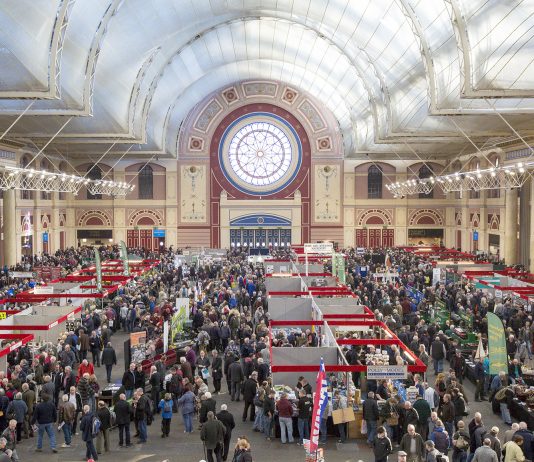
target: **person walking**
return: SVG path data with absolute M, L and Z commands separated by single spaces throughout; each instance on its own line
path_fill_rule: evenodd
M 57 411 L 51 397 L 46 394 L 42 396 L 43 401 L 37 405 L 33 414 L 32 423 L 33 424 L 37 423 L 38 427 L 38 437 L 36 449 L 37 453 L 42 451 L 43 436 L 45 431 L 50 441 L 50 445 L 53 452 L 57 454 L 55 432 L 53 428 L 53 424 L 57 419 Z
M 248 379 L 244 382 L 243 386 L 243 390 L 244 408 L 242 418 L 244 423 L 247 419 L 248 410 L 250 407 L 250 421 L 255 421 L 255 413 L 254 398 L 256 395 L 258 387 L 257 376 L 258 376 L 257 372 L 253 372 Z
M 96 440 L 96 444 L 97 454 L 100 454 L 104 451 L 108 453 L 110 449 L 109 438 L 109 431 L 111 427 L 111 414 L 109 409 L 106 405 L 104 401 L 99 401 L 98 404 L 97 416 L 101 423 L 100 430 L 97 435 Z
M 138 423 L 139 441 L 142 444 L 147 442 L 147 420 L 152 417 L 152 415 L 149 398 L 144 393 L 142 388 L 138 388 L 136 392 L 138 396 L 137 404 L 136 402 L 135 407 L 135 417 Z
M 222 453 L 225 429 L 224 424 L 216 419 L 214 413 L 210 411 L 207 416 L 207 421 L 202 427 L 200 437 L 204 444 L 207 454 L 207 462 L 214 462 L 213 455 L 215 455 L 217 462 L 222 462 Z
M 214 389 L 214 394 L 219 394 L 221 390 L 221 382 L 223 375 L 223 362 L 217 351 L 218 350 L 212 350 L 212 356 L 211 367 L 212 371 L 211 373 L 213 381 Z
M 152 366 L 150 374 L 149 382 L 151 386 L 150 396 L 153 406 L 157 415 L 160 411 L 158 405 L 160 400 L 161 388 L 161 376 L 157 370 L 156 366 Z
M 95 436 L 94 432 L 96 429 L 96 418 L 89 405 L 83 405 L 83 416 L 80 422 L 80 429 L 82 433 L 82 439 L 86 444 L 86 459 L 88 460 L 92 459 L 97 462 L 98 458 L 98 455 L 93 441 Z
M 119 430 L 119 447 L 124 447 L 122 446 L 131 447 L 132 446 L 131 442 L 130 433 L 130 425 L 133 414 L 131 405 L 127 402 L 126 398 L 126 394 L 122 393 L 119 396 L 119 401 L 114 405 L 114 410 L 116 417 L 116 424 Z
M 58 429 L 61 429 L 63 432 L 65 442 L 60 446 L 63 448 L 68 448 L 71 446 L 72 438 L 72 433 L 73 423 L 75 419 L 76 413 L 76 405 L 69 401 L 69 395 L 65 394 L 62 397 L 58 412 Z
M 432 357 L 434 366 L 434 375 L 436 376 L 443 371 L 443 362 L 446 356 L 446 349 L 444 343 L 441 341 L 439 336 L 437 336 L 431 345 L 430 350 L 430 356 Z
M 10 420 L 7 428 L 2 432 L 1 437 L 6 439 L 6 443 L 5 448 L 12 451 L 11 458 L 11 462 L 19 462 L 19 458 L 16 450 L 17 442 L 17 421 L 14 419 Z
M 109 341 L 105 347 L 102 353 L 102 364 L 106 367 L 106 372 L 107 382 L 111 384 L 111 380 L 112 370 L 113 366 L 117 364 L 117 360 L 116 353 L 111 343 Z
M 503 462 L 525 462 L 525 456 L 522 448 L 524 441 L 523 437 L 520 435 L 514 435 L 511 441 L 507 442 L 502 448 L 505 455 Z
M 9 405 L 7 409 L 7 414 L 8 418 L 15 419 L 17 423 L 16 427 L 17 435 L 17 442 L 21 443 L 22 437 L 22 432 L 28 408 L 26 404 L 22 399 L 22 393 L 17 392 L 13 401 Z
M 31 389 L 28 383 L 22 383 L 22 400 L 26 403 L 28 410 L 26 414 L 23 431 L 25 438 L 34 437 L 33 429 L 31 423 L 34 408 L 36 400 L 36 396 L 35 391 Z
M 379 416 L 379 412 L 377 402 L 374 398 L 375 396 L 373 391 L 369 391 L 366 399 L 363 404 L 363 419 L 365 420 L 367 427 L 367 444 L 371 448 L 376 434 L 377 422 Z
M 227 460 L 231 438 L 233 429 L 235 428 L 235 420 L 233 415 L 227 410 L 227 405 L 222 403 L 221 407 L 221 411 L 216 415 L 218 421 L 222 422 L 225 427 L 225 432 L 223 442 L 222 460 L 224 462 Z
M 476 449 L 472 460 L 475 462 L 500 462 L 495 451 L 490 447 L 491 443 L 488 437 L 483 442 L 482 446 Z
M 333 410 L 343 409 L 347 408 L 347 398 L 340 394 L 339 390 L 336 390 L 334 394 L 333 405 Z M 346 424 L 344 423 L 338 423 L 337 427 L 339 434 L 339 438 L 338 443 L 342 443 L 342 444 L 346 442 L 346 428 L 345 430 Z
M 233 363 L 230 364 L 228 371 L 231 383 L 231 401 L 240 401 L 241 385 L 244 378 L 243 370 L 239 361 L 239 358 L 235 358 Z
M 387 435 L 386 429 L 381 426 L 377 428 L 377 432 L 376 436 L 373 441 L 373 451 L 375 458 L 375 462 L 388 462 L 388 457 L 392 452 L 392 444 L 390 440 Z
M 463 421 L 459 421 L 457 425 L 457 430 L 454 434 L 452 440 L 452 445 L 453 449 L 452 456 L 452 462 L 466 462 L 467 458 L 467 451 L 469 450 L 470 442 L 470 437 L 469 433 L 465 428 L 465 424 Z
M 280 428 L 281 434 L 281 438 L 282 444 L 286 444 L 286 442 L 292 443 L 294 442 L 293 435 L 293 420 L 292 422 L 293 408 L 291 403 L 288 399 L 288 395 L 286 393 L 282 393 L 280 399 L 276 403 L 276 410 L 278 411 Z
M 91 350 L 93 366 L 100 367 L 101 340 L 96 331 L 92 331 L 89 340 L 90 352 Z
M 196 399 L 194 394 L 188 387 L 182 397 L 178 399 L 177 404 L 181 408 L 182 416 L 185 428 L 184 433 L 192 433 L 193 429 L 193 418 L 195 411 L 195 401 Z
M 413 424 L 409 424 L 407 429 L 407 433 L 403 436 L 400 445 L 400 451 L 406 452 L 407 456 L 406 461 L 409 462 L 423 462 L 424 446 L 424 442 L 420 434 L 416 433 L 415 427 Z
M 161 437 L 164 438 L 169 436 L 170 430 L 171 421 L 173 412 L 173 401 L 171 393 L 166 393 L 163 399 L 159 402 L 158 407 L 162 414 L 162 424 L 161 422 L 162 432 Z
M 244 437 L 238 440 L 236 446 L 236 450 L 234 456 L 233 462 L 254 462 L 252 457 L 250 444 Z

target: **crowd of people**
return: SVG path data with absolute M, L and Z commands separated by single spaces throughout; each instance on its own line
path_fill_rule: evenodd
M 250 422 L 250 431 L 261 433 L 268 442 L 279 432 L 282 444 L 301 443 L 310 436 L 313 388 L 304 377 L 296 378 L 296 400 L 292 402 L 285 393 L 276 393 L 271 382 L 268 327 L 270 320 L 263 265 L 249 263 L 244 252 L 230 251 L 224 259 L 196 266 L 176 263 L 177 252 L 171 250 L 161 253 L 159 268 L 122 288 L 99 309 L 92 303 L 85 304 L 81 323 L 53 345 L 36 352 L 22 346 L 8 357 L 9 370 L 0 373 L 0 432 L 0 462 L 4 454 L 14 461 L 18 460 L 17 445 L 37 434 L 36 450 L 43 450 L 46 433 L 52 452 L 58 451 L 56 427 L 63 433 L 62 449 L 70 447 L 77 434 L 86 445 L 86 458 L 96 460 L 112 447 L 110 428 L 118 427 L 118 445 L 122 447 L 148 443 L 148 426 L 159 419 L 162 439 L 171 436 L 171 423 L 175 414 L 181 415 L 185 437 L 202 439 L 208 460 L 228 460 L 234 447 L 234 461 L 252 461 L 249 437 L 241 436 L 236 446 L 231 445 L 236 416 L 228 410 L 227 402 L 242 402 L 241 420 Z M 351 376 L 355 386 L 362 389 L 366 439 L 378 462 L 386 461 L 390 455 L 412 462 L 438 462 L 440 455 L 449 455 L 453 462 L 518 461 L 533 460 L 534 438 L 524 422 L 512 423 L 508 405 L 514 394 L 512 383 L 521 383 L 522 365 L 531 358 L 533 334 L 531 310 L 508 299 L 492 299 L 465 282 L 432 285 L 432 263 L 412 253 L 397 249 L 373 251 L 374 257 L 347 249 L 347 284 L 361 303 L 369 306 L 427 366 L 426 374 L 410 374 L 402 386 L 419 390 L 413 403 L 392 382 L 368 380 L 356 373 Z M 489 398 L 509 429 L 486 428 L 479 412 L 470 412 L 468 396 L 463 384 L 467 374 L 465 356 L 451 339 L 451 331 L 462 323 L 454 315 L 467 314 L 472 320 L 471 330 L 487 336 L 485 315 L 489 310 L 500 316 L 507 330 L 510 367 L 496 376 L 490 376 L 487 360 L 476 360 L 474 403 Z M 111 406 L 99 398 L 99 391 L 111 381 L 117 358 L 113 345 L 116 333 L 146 331 L 148 358 L 163 351 L 163 322 L 171 318 L 176 297 L 190 298 L 190 330 L 195 341 L 168 371 L 160 360 L 148 372 L 135 362 L 121 375 L 120 386 Z M 338 393 L 331 377 L 332 398 L 321 422 L 320 443 L 326 445 L 332 411 L 351 405 L 351 397 Z M 275 340 L 279 346 L 317 346 L 319 338 L 307 330 L 299 335 L 282 335 Z M 374 346 L 345 348 L 346 358 L 350 365 L 373 364 Z M 451 320 L 444 329 L 425 315 L 439 296 L 451 313 Z M 74 270 L 88 254 L 86 248 L 60 254 L 50 260 Z M 406 364 L 414 361 L 393 346 L 385 348 L 391 364 Z M 396 277 L 391 280 L 371 277 L 385 270 L 386 251 Z M 334 426 L 339 444 L 347 441 L 346 424 Z M 104 258 L 117 258 L 118 249 L 110 247 Z M 423 293 L 420 301 L 410 297 L 409 288 Z M 106 368 L 105 380 L 97 380 L 98 367 Z M 361 335 L 361 339 L 376 336 L 376 330 Z M 358 269 L 363 266 L 370 268 L 364 277 Z M 25 270 L 36 262 L 23 262 L 21 268 Z

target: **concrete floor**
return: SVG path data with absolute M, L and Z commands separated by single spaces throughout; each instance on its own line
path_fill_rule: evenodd
M 131 448 L 118 448 L 118 430 L 111 431 L 111 451 L 100 456 L 101 461 L 161 462 L 167 460 L 171 462 L 198 462 L 204 458 L 203 444 L 200 440 L 197 422 L 194 426 L 195 430 L 190 436 L 183 433 L 184 428 L 180 414 L 174 414 L 171 425 L 171 434 L 169 438 L 162 439 L 160 429 L 160 417 L 156 416 L 154 423 L 149 427 L 148 443 L 142 445 L 136 444 Z M 234 414 L 237 427 L 233 430 L 231 449 L 239 435 L 246 435 L 251 443 L 254 462 L 280 461 L 289 462 L 302 462 L 304 458 L 304 448 L 295 444 L 281 444 L 280 440 L 266 441 L 259 433 L 251 431 L 251 422 L 241 422 L 243 404 L 230 401 L 228 393 L 215 396 L 219 410 L 221 404 L 226 403 L 230 412 Z M 35 453 L 36 438 L 22 441 L 18 447 L 20 461 L 45 462 L 59 461 L 66 462 L 85 460 L 85 445 L 79 436 L 74 436 L 71 448 L 63 449 L 59 447 L 64 441 L 62 433 L 57 435 L 58 454 L 52 453 L 46 435 L 44 440 L 42 453 Z M 343 462 L 374 461 L 372 452 L 363 440 L 350 440 L 345 444 L 339 444 L 331 436 L 324 450 L 326 462 Z M 471 415 L 466 418 L 468 422 L 476 410 L 482 412 L 484 422 L 487 428 L 496 425 L 503 431 L 509 428 L 503 424 L 498 416 L 492 414 L 490 405 L 486 402 L 473 403 L 474 387 L 469 381 L 464 381 L 464 387 L 470 401 Z M 113 369 L 112 381 L 120 381 L 123 371 L 123 343 L 127 336 L 121 332 L 114 335 L 112 341 L 118 355 L 118 365 Z M 95 368 L 100 383 L 105 383 L 105 368 Z M 231 461 L 233 454 L 232 448 L 227 460 Z M 223 391 L 227 393 L 225 381 L 223 379 Z M 396 461 L 396 457 L 390 457 L 390 461 Z M 209 383 L 211 391 L 213 385 Z

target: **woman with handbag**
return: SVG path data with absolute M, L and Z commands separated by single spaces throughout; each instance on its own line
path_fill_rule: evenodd
M 196 359 L 195 363 L 200 376 L 201 374 L 202 379 L 207 386 L 208 384 L 208 378 L 210 377 L 209 368 L 211 363 L 204 350 L 200 350 L 200 354 Z

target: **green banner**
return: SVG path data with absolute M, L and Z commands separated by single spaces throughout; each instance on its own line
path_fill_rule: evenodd
M 337 257 L 337 253 L 333 253 L 332 256 L 332 276 L 336 277 L 337 275 L 337 265 L 338 261 Z
M 128 276 L 130 275 L 129 268 L 128 256 L 127 249 L 126 245 L 124 241 L 120 241 L 120 253 L 121 259 L 123 263 L 123 272 L 124 276 Z
M 489 360 L 490 363 L 489 370 L 490 375 L 496 375 L 501 371 L 508 372 L 508 368 L 507 353 L 505 333 L 501 319 L 492 312 L 487 313 L 488 325 L 488 338 Z
M 171 334 L 171 344 L 178 334 L 183 331 L 184 325 L 188 318 L 189 314 L 189 298 L 176 298 L 176 310 L 171 319 L 171 324 L 170 328 Z
M 102 291 L 102 269 L 100 256 L 99 251 L 98 249 L 95 249 L 94 254 L 95 252 L 95 257 L 96 277 L 96 284 L 98 292 Z
M 446 302 L 439 298 L 436 298 L 435 301 L 435 308 L 438 310 L 447 310 Z
M 342 254 L 337 254 L 337 266 L 336 264 L 337 270 L 337 276 L 341 284 L 345 284 L 346 282 L 345 266 L 345 262 L 344 255 Z

